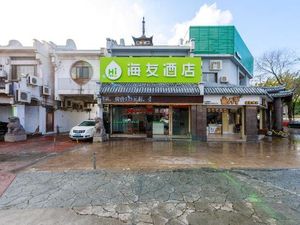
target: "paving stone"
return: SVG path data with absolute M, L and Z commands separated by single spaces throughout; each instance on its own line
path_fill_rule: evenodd
M 128 171 L 71 171 L 63 173 L 43 172 L 33 172 L 19 173 L 12 184 L 0 199 L 0 211 L 14 210 L 18 209 L 27 210 L 59 208 L 70 209 L 78 216 L 91 216 L 109 220 L 113 223 L 134 224 L 211 224 L 273 224 L 271 223 L 298 225 L 300 221 L 299 209 L 300 205 L 299 184 L 298 180 L 292 180 L 300 177 L 300 170 L 280 170 L 276 171 L 270 170 L 224 170 L 197 169 L 193 170 L 164 171 L 164 172 L 147 171 L 132 172 Z M 181 197 L 171 198 L 172 194 Z M 289 185 L 284 184 L 288 179 Z M 267 176 L 269 172 L 271 179 Z M 274 177 L 273 173 L 279 175 Z M 281 179 L 282 175 L 286 179 Z

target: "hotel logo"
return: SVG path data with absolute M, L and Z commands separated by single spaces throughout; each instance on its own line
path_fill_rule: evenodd
M 105 70 L 105 74 L 108 79 L 112 80 L 116 80 L 120 78 L 122 74 L 122 70 L 120 66 L 114 61 L 111 61 L 107 66 Z

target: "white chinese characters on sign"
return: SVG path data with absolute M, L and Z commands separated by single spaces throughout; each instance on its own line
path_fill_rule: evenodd
M 155 64 L 147 63 L 146 66 L 146 71 L 144 65 L 133 63 L 129 63 L 127 68 L 128 72 L 128 76 L 136 76 L 140 77 L 140 76 L 145 74 L 147 78 L 148 77 L 157 77 L 162 76 L 171 78 L 173 77 L 177 77 L 177 64 L 175 63 L 167 63 L 163 64 L 163 70 L 161 75 L 159 72 L 159 64 Z M 186 77 L 195 77 L 195 64 L 189 63 L 185 64 L 182 64 L 182 68 L 179 69 L 179 73 L 181 72 L 181 76 Z
M 194 68 L 195 70 L 195 65 L 193 64 L 187 63 L 189 64 L 183 64 L 182 73 L 183 76 L 188 77 L 193 77 L 195 76 L 195 72 Z
M 128 64 L 128 76 L 140 76 L 141 74 L 140 64 L 136 64 L 130 63 L 132 64 Z
M 169 77 L 176 77 L 176 63 L 168 63 L 164 64 L 164 76 Z
M 158 69 L 158 64 L 152 64 L 148 63 L 147 65 L 146 63 L 146 71 L 147 77 L 152 77 L 150 76 L 158 77 L 157 71 Z

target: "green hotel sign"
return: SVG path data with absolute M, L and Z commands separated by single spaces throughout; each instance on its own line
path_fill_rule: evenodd
M 103 83 L 110 83 L 114 82 L 119 83 L 190 83 L 199 83 L 202 77 L 201 66 L 201 58 L 183 57 L 104 57 L 100 59 L 100 81 Z

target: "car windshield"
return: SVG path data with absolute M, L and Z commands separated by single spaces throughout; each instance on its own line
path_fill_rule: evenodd
M 77 126 L 95 126 L 95 121 L 83 121 L 82 123 Z

